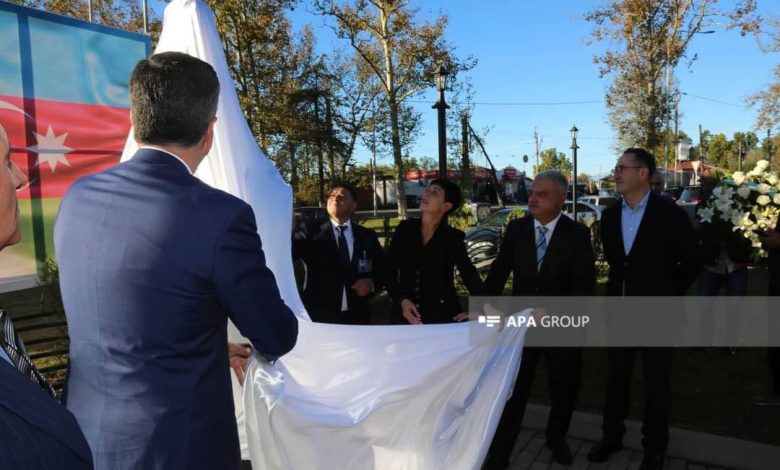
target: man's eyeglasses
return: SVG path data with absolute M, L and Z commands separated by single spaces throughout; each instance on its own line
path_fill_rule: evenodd
M 618 165 L 614 168 L 614 172 L 617 174 L 618 173 L 622 173 L 624 170 L 629 169 L 634 169 L 647 168 L 643 166 L 632 166 Z

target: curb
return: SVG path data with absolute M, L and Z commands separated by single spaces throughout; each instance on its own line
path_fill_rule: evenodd
M 683 459 L 710 466 L 750 470 L 775 470 L 780 468 L 780 447 L 728 437 L 677 428 L 670 428 L 670 444 L 666 452 L 668 457 Z M 603 417 L 595 414 L 575 411 L 573 415 L 568 436 L 591 441 L 600 441 L 602 436 L 601 426 Z M 550 406 L 528 403 L 524 420 L 524 427 L 540 430 L 545 429 Z M 623 441 L 624 448 L 642 450 L 641 439 L 641 422 L 626 420 L 627 432 Z

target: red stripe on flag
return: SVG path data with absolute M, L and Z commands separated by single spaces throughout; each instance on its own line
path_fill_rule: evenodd
M 36 120 L 34 124 L 24 112 L 25 105 L 23 98 L 0 95 L 0 122 L 8 133 L 12 149 L 12 160 L 29 176 L 28 162 L 30 153 L 37 163 L 40 179 L 31 184 L 40 184 L 42 198 L 62 197 L 73 182 L 80 177 L 98 172 L 118 163 L 130 129 L 129 108 L 122 108 L 79 104 L 38 99 L 33 102 Z M 24 190 L 17 195 L 21 198 L 30 198 L 30 190 Z M 38 142 L 35 146 L 26 148 L 29 131 L 31 137 L 30 142 Z

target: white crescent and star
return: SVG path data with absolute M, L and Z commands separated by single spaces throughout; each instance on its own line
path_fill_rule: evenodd
M 37 141 L 37 145 L 27 148 L 28 150 L 38 153 L 38 158 L 35 164 L 39 166 L 44 162 L 48 164 L 52 172 L 54 172 L 59 162 L 69 167 L 70 163 L 64 155 L 74 150 L 64 145 L 64 142 L 68 135 L 68 132 L 57 136 L 50 125 L 45 136 L 33 131 Z
M 35 165 L 39 166 L 43 163 L 47 163 L 54 174 L 58 162 L 70 167 L 70 164 L 65 155 L 75 150 L 64 145 L 68 132 L 57 136 L 53 130 L 50 124 L 45 135 L 33 132 L 37 141 L 35 145 L 26 149 L 39 155 Z M 21 109 L 14 105 L 5 101 L 0 101 L 0 110 L 7 110 L 21 114 L 29 118 L 30 116 Z

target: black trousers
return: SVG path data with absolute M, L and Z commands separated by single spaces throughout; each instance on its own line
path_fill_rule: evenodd
M 527 347 L 523 349 L 523 356 L 512 394 L 506 404 L 489 450 L 489 463 L 498 466 L 507 466 L 522 425 L 524 415 L 537 364 L 543 355 L 546 359 L 548 367 L 548 390 L 551 406 L 546 429 L 546 443 L 557 443 L 563 441 L 568 431 L 579 388 L 582 357 L 582 348 Z
M 767 353 L 770 376 L 772 381 L 772 390 L 776 395 L 780 395 L 780 348 L 772 347 L 767 349 Z
M 641 351 L 645 402 L 642 431 L 643 435 L 642 443 L 644 448 L 664 452 L 668 444 L 669 436 L 669 421 L 672 397 L 671 384 L 671 376 L 674 350 L 670 348 L 608 348 L 608 374 L 603 426 L 604 440 L 620 444 L 626 431 L 624 422 L 627 417 L 630 405 L 631 380 L 637 353 Z

